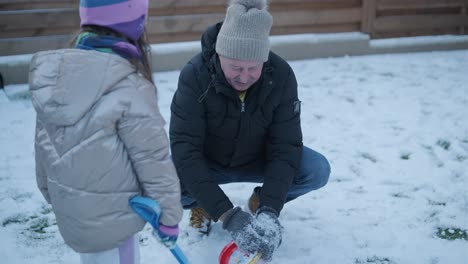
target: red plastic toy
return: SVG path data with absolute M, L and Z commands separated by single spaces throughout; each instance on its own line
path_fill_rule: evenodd
M 232 241 L 232 242 L 228 243 L 222 250 L 219 256 L 219 263 L 222 264 L 259 264 L 264 263 L 261 259 L 261 255 L 260 253 L 254 254 L 245 253 L 238 249 L 237 245 Z

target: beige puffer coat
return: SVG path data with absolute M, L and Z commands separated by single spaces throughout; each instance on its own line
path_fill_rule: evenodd
M 180 185 L 169 152 L 167 136 L 164 129 L 165 122 L 159 112 L 154 85 L 136 73 L 135 67 L 119 55 L 75 49 L 39 52 L 31 60 L 29 81 L 33 105 L 37 112 L 37 121 L 35 145 L 37 183 L 46 200 L 51 203 L 56 216 L 58 227 L 66 243 L 76 251 L 82 253 L 97 252 L 117 247 L 126 239 L 143 228 L 144 223 L 128 206 L 128 199 L 136 194 L 150 197 L 158 201 L 163 211 L 160 222 L 166 225 L 177 225 L 182 216 L 182 208 L 180 202 Z

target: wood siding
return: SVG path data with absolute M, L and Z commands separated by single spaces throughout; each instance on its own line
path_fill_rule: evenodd
M 274 19 L 272 35 L 311 33 L 347 32 L 359 31 L 367 33 L 373 38 L 380 38 L 423 35 L 454 34 L 467 34 L 468 20 L 468 0 L 270 0 L 269 9 Z M 78 0 L 0 0 L 0 55 L 5 55 L 5 48 L 1 45 L 8 40 L 20 40 L 34 42 L 36 37 L 43 39 L 48 36 L 70 35 L 79 29 Z M 159 0 L 151 2 L 147 29 L 151 43 L 156 43 L 197 40 L 208 26 L 222 20 L 225 14 L 227 1 L 217 0 Z M 51 38 L 51 41 L 63 41 L 63 38 Z M 21 50 L 12 50 L 10 54 L 19 54 Z M 51 46 L 59 46 L 61 43 L 51 43 Z

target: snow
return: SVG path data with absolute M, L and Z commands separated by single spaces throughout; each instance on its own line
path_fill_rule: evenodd
M 399 38 L 377 39 L 370 41 L 370 46 L 374 48 L 391 48 L 396 46 L 401 47 L 420 46 L 424 46 L 436 44 L 446 44 L 465 43 L 468 39 L 468 35 L 440 35 L 438 36 L 420 36 Z
M 20 55 L 16 55 L 4 56 L 0 56 L 0 64 L 7 64 L 5 63 L 14 64 L 19 64 L 30 61 L 32 57 L 32 54 L 24 54 Z
M 284 229 L 282 245 L 276 252 L 272 263 L 315 264 L 344 263 L 468 264 L 468 239 L 447 240 L 437 236 L 466 234 L 468 227 L 468 120 L 468 50 L 456 51 L 332 58 L 290 62 L 299 82 L 299 94 L 302 101 L 302 125 L 305 145 L 322 153 L 331 161 L 332 173 L 328 185 L 287 204 L 279 217 Z M 35 185 L 33 137 L 35 114 L 30 101 L 19 95 L 10 101 L 0 89 L 0 221 L 0 254 L 3 263 L 28 263 L 32 264 L 55 263 L 79 264 L 78 255 L 64 245 L 56 227 L 54 217 Z M 209 237 L 197 242 L 187 228 L 189 215 L 187 210 L 180 225 L 182 232 L 178 244 L 192 263 L 215 263 L 223 246 L 229 242 L 229 235 L 216 222 Z M 177 263 L 170 252 L 152 239 L 148 225 L 140 235 L 142 264 L 159 263 Z M 169 108 L 179 71 L 155 73 L 160 98 L 159 104 L 164 117 L 169 120 Z M 237 183 L 222 186 L 234 203 L 244 207 L 255 184 Z
M 316 33 L 298 34 L 284 35 L 270 36 L 270 40 L 273 45 L 286 44 L 291 44 L 299 42 L 308 43 L 318 43 L 342 41 L 347 41 L 358 40 L 369 41 L 369 35 L 363 33 L 357 32 L 340 32 L 338 33 Z
M 170 54 L 179 53 L 182 51 L 191 51 L 195 54 L 201 50 L 201 46 L 200 41 L 187 41 L 187 42 L 165 43 L 156 44 L 152 44 L 151 47 L 152 51 L 157 53 L 160 54 Z

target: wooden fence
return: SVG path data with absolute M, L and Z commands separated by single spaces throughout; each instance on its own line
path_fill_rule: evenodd
M 270 0 L 269 9 L 274 19 L 272 35 L 287 34 L 343 32 L 361 31 L 367 33 L 373 38 L 443 34 L 467 34 L 468 20 L 468 0 Z M 43 48 L 63 45 L 66 38 L 79 28 L 78 4 L 79 0 L 0 0 L 0 55 L 26 53 Z M 210 25 L 222 20 L 225 14 L 227 1 L 219 0 L 151 0 L 148 24 L 148 33 L 152 43 L 198 40 L 205 29 Z M 45 40 L 43 36 L 51 36 Z
M 382 38 L 407 36 L 430 35 L 452 34 L 459 35 L 468 34 L 468 11 L 468 0 L 363 0 L 363 11 L 362 32 L 369 33 L 372 38 Z

